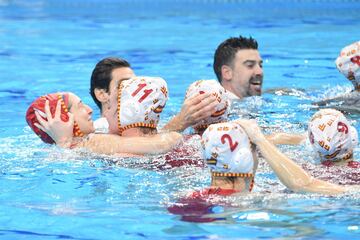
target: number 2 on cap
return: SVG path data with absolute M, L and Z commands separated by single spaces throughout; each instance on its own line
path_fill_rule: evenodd
M 222 134 L 221 140 L 222 144 L 224 144 L 227 142 L 224 140 L 228 140 L 228 141 L 230 148 L 231 152 L 233 152 L 236 148 L 238 146 L 238 142 L 236 140 L 233 144 L 233 141 L 230 135 L 228 134 L 224 134 L 223 136 Z
M 139 85 L 138 83 L 138 88 L 130 95 L 134 97 L 135 96 L 148 84 L 144 83 L 140 83 Z M 140 103 L 154 90 L 152 89 L 146 89 L 142 92 L 144 92 L 144 95 L 137 101 Z

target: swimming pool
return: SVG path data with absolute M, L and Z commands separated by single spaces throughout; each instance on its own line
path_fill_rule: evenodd
M 72 90 L 94 109 L 94 118 L 100 115 L 88 92 L 91 72 L 97 61 L 106 56 L 120 56 L 129 60 L 138 75 L 162 76 L 168 81 L 170 97 L 162 118 L 162 125 L 179 110 L 187 86 L 197 79 L 213 79 L 212 60 L 214 51 L 218 44 L 229 36 L 252 35 L 258 40 L 264 63 L 264 89 L 279 87 L 295 88 L 290 95 L 264 94 L 262 98 L 248 99 L 248 108 L 257 115 L 261 124 L 289 131 L 303 131 L 308 118 L 314 113 L 310 102 L 351 90 L 351 84 L 337 72 L 334 61 L 342 47 L 359 39 L 357 32 L 360 26 L 358 19 L 360 4 L 355 1 L 280 1 L 260 0 L 228 1 L 214 0 L 154 1 L 150 3 L 145 0 L 121 1 L 109 0 L 84 2 L 80 0 L 64 1 L 8 1 L 0 0 L 0 77 L 0 117 L 1 186 L 0 195 L 0 239 L 194 239 L 285 238 L 356 238 L 359 234 L 360 206 L 358 193 L 334 198 L 308 194 L 296 194 L 286 191 L 266 165 L 261 166 L 257 179 L 257 184 L 252 195 L 232 200 L 237 205 L 224 210 L 228 218 L 223 222 L 197 224 L 180 221 L 178 216 L 168 213 L 167 206 L 189 191 L 207 186 L 209 182 L 207 170 L 190 166 L 160 171 L 151 171 L 139 168 L 136 159 L 120 159 L 117 165 L 111 164 L 112 159 L 45 146 L 27 127 L 24 118 L 27 106 L 38 96 L 48 92 Z M 311 156 L 300 154 L 301 147 L 282 147 L 284 151 L 301 163 L 311 160 Z M 358 131 L 357 116 L 351 116 Z M 354 154 L 359 159 L 359 148 Z

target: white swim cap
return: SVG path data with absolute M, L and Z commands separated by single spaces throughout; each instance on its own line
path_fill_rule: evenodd
M 198 80 L 190 85 L 187 90 L 185 98 L 190 98 L 198 94 L 211 93 L 216 97 L 218 103 L 216 107 L 216 111 L 208 118 L 201 121 L 192 127 L 197 131 L 205 129 L 211 124 L 216 123 L 227 121 L 228 109 L 228 98 L 225 90 L 220 84 L 217 80 Z
M 352 82 L 355 87 L 356 88 L 360 87 L 360 41 L 358 41 L 342 49 L 339 56 L 336 60 L 336 65 L 339 71 L 347 78 Z
M 207 128 L 202 136 L 201 142 L 203 150 L 203 156 L 212 172 L 212 176 L 246 177 L 254 177 L 254 160 L 249 139 L 247 135 L 240 125 L 235 122 L 227 122 L 225 123 L 212 124 Z
M 143 127 L 156 128 L 160 118 L 160 114 L 165 106 L 168 96 L 167 84 L 164 79 L 156 77 L 133 77 L 132 79 L 126 80 L 120 82 L 118 90 L 118 124 L 119 134 L 121 135 L 124 130 L 136 127 Z
M 334 109 L 322 109 L 313 115 L 308 127 L 309 140 L 313 148 L 320 156 L 320 160 L 323 161 L 329 160 L 334 161 L 349 159 L 352 155 L 353 149 L 358 143 L 358 139 L 357 130 L 353 127 L 352 127 L 348 121 L 342 113 Z

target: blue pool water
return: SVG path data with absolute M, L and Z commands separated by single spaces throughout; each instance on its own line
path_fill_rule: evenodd
M 261 125 L 269 125 L 280 130 L 300 132 L 306 130 L 306 122 L 314 112 L 311 102 L 350 91 L 352 86 L 335 68 L 334 61 L 343 46 L 359 40 L 360 23 L 359 18 L 360 3 L 356 1 L 327 1 L 213 0 L 156 1 L 136 0 L 120 1 L 110 0 L 98 1 L 90 0 L 54 1 L 0 0 L 0 173 L 0 239 L 242 239 L 253 238 L 354 239 L 359 237 L 360 204 L 358 193 L 335 197 L 292 193 L 285 190 L 266 164 L 261 164 L 254 193 L 248 196 L 231 199 L 233 207 L 214 209 L 226 216 L 227 221 L 199 224 L 184 222 L 177 216 L 168 213 L 167 207 L 189 191 L 207 186 L 209 182 L 208 170 L 189 166 L 161 171 L 142 170 L 141 164 L 149 164 L 152 159 L 118 159 L 118 165 L 110 164 L 114 159 L 50 147 L 42 143 L 27 127 L 24 117 L 27 106 L 37 97 L 45 93 L 72 90 L 94 109 L 94 119 L 100 115 L 89 94 L 89 81 L 92 69 L 101 58 L 109 56 L 120 56 L 130 61 L 137 75 L 161 76 L 168 81 L 170 98 L 160 124 L 166 123 L 180 108 L 186 88 L 194 80 L 215 78 L 212 68 L 213 53 L 219 43 L 230 36 L 251 35 L 258 40 L 264 63 L 264 89 L 283 87 L 296 89 L 288 95 L 266 93 L 262 98 L 247 99 L 247 110 L 239 106 L 239 111 L 249 111 L 256 115 Z M 302 164 L 313 162 L 311 154 L 302 154 L 303 147 L 282 147 L 283 151 Z M 356 115 L 352 115 L 354 127 L 360 130 Z M 354 155 L 359 159 L 359 148 Z

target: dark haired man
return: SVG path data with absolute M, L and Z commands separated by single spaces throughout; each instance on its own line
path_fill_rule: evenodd
M 112 57 L 103 59 L 97 63 L 92 73 L 91 78 L 90 93 L 93 99 L 97 105 L 100 109 L 102 113 L 107 109 L 109 102 L 109 96 L 116 87 L 120 81 L 128 79 L 135 75 L 129 63 L 124 59 Z
M 215 73 L 220 83 L 227 91 L 229 100 L 237 100 L 251 96 L 258 96 L 262 94 L 263 72 L 262 65 L 263 61 L 258 50 L 258 44 L 256 40 L 251 37 L 248 38 L 240 36 L 238 37 L 231 37 L 222 42 L 215 51 L 213 67 Z M 274 133 L 266 137 L 274 144 L 297 144 L 305 138 L 300 134 Z M 235 113 L 237 117 L 239 113 Z M 229 108 L 231 110 L 231 104 Z
M 263 78 L 262 60 L 258 50 L 258 44 L 256 40 L 251 37 L 247 38 L 241 36 L 237 37 L 232 37 L 227 39 L 219 45 L 215 52 L 213 65 L 214 71 L 219 81 L 224 88 L 230 92 L 228 96 L 232 99 L 239 99 L 250 96 L 261 95 Z
M 97 119 L 94 123 L 95 128 L 97 132 L 108 133 L 109 127 L 108 120 L 113 118 L 112 109 L 117 105 L 116 101 L 117 93 L 117 87 L 120 81 L 128 79 L 135 76 L 135 74 L 131 68 L 130 64 L 124 59 L 113 57 L 109 57 L 103 59 L 97 63 L 92 73 L 91 78 L 90 89 L 90 93 L 94 101 L 100 109 L 101 113 L 101 118 Z
M 120 81 L 134 77 L 135 74 L 130 65 L 126 60 L 120 58 L 108 57 L 97 63 L 92 73 L 91 79 L 90 94 L 97 105 L 100 109 L 102 117 L 94 122 L 95 128 L 97 132 L 108 133 L 109 121 L 114 120 L 114 106 L 117 107 L 117 93 L 116 89 Z M 210 94 L 200 94 L 184 101 L 181 111 L 171 120 L 165 125 L 164 129 L 170 131 L 182 131 L 188 127 L 210 116 L 214 112 L 217 105 L 215 97 Z

